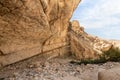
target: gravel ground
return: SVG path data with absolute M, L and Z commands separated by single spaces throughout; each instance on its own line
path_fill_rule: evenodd
M 120 62 L 109 62 L 102 64 L 89 64 L 85 65 L 83 64 L 79 65 L 75 64 L 71 64 L 70 61 L 74 59 L 70 58 L 56 58 L 48 60 L 46 58 L 39 56 L 38 56 L 27 60 L 25 60 L 21 62 L 7 66 L 4 68 L 0 70 L 0 80 L 99 80 L 97 79 L 98 73 L 99 71 L 104 70 L 110 69 L 116 67 L 120 67 Z

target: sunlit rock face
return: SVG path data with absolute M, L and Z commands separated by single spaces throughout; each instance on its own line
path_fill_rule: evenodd
M 109 42 L 113 44 L 113 47 L 120 49 L 120 40 L 109 40 Z
M 61 54 L 68 53 L 67 28 L 69 19 L 70 19 L 74 10 L 77 6 L 80 1 L 80 0 L 36 0 L 0 0 L 0 65 L 2 66 L 16 62 L 27 58 L 44 52 L 48 52 L 49 55 L 53 55 L 56 56 Z
M 99 58 L 99 55 L 102 55 L 104 51 L 107 51 L 111 49 L 113 45 L 113 44 L 106 40 L 101 39 L 99 38 L 86 33 L 84 30 L 85 29 L 81 26 L 80 26 L 78 21 L 74 21 L 70 23 L 70 30 L 69 32 L 70 36 L 70 40 L 71 52 L 75 55 L 77 59 L 92 59 Z
M 93 49 L 92 42 L 91 43 L 90 38 L 86 37 L 89 35 L 85 32 L 84 33 L 84 28 L 80 26 L 78 21 L 74 21 L 69 24 L 71 24 L 70 27 L 71 28 L 69 33 L 70 35 L 70 43 L 72 55 L 73 53 L 75 55 L 77 59 L 88 59 L 92 58 L 92 59 L 97 57 L 96 53 Z M 93 38 L 92 36 L 91 38 Z
M 88 34 L 84 31 L 84 28 L 79 25 L 78 21 L 69 22 L 70 19 L 74 11 L 81 0 L 31 0 L 0 0 L 0 67 L 17 62 L 24 59 L 40 54 L 41 54 L 48 57 L 48 58 L 52 58 L 58 56 L 62 56 L 67 55 L 70 53 L 74 54 L 76 57 L 76 59 L 88 59 L 92 58 L 93 59 L 98 57 L 98 55 L 102 53 L 102 52 L 110 49 L 112 45 L 106 41 L 95 37 Z

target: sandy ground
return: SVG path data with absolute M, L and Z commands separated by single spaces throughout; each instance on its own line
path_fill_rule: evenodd
M 49 60 L 46 59 L 46 58 L 39 56 L 26 60 L 15 64 L 14 64 L 7 66 L 4 68 L 0 70 L 0 80 L 99 80 L 97 79 L 98 73 L 99 71 L 104 70 L 110 69 L 116 67 L 120 67 L 120 62 L 108 62 L 104 64 L 86 64 L 88 65 L 81 64 L 83 65 L 72 64 L 69 62 L 73 60 L 73 58 L 56 58 Z

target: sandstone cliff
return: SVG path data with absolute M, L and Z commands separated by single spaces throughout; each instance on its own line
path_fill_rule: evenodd
M 21 60 L 40 54 L 42 54 L 49 57 L 50 58 L 58 56 L 66 55 L 70 53 L 71 53 L 76 56 L 77 59 L 81 59 L 94 58 L 98 57 L 98 55 L 102 53 L 102 51 L 110 49 L 112 45 L 111 44 L 104 40 L 100 40 L 100 39 L 87 34 L 84 30 L 84 28 L 80 26 L 78 22 L 77 21 L 69 22 L 73 12 L 81 0 L 31 0 L 0 0 L 0 66 L 3 66 L 14 63 Z
M 85 29 L 81 26 L 80 26 L 78 21 L 73 21 L 72 23 L 71 21 L 69 28 L 70 28 L 69 32 L 70 38 L 70 45 L 72 54 L 73 54 L 75 55 L 77 59 L 92 59 L 99 58 L 99 56 L 103 54 L 104 51 L 107 51 L 112 48 L 113 44 L 106 40 L 101 39 L 99 38 L 86 33 L 84 30 Z
M 118 48 L 120 49 L 120 40 L 107 40 L 114 45 L 113 46 L 113 47 Z
M 67 38 L 67 30 L 68 22 L 71 17 L 74 10 L 77 6 L 80 1 L 81 0 L 53 0 L 55 1 L 49 0 L 0 0 L 0 65 L 3 66 L 22 60 L 41 53 L 45 53 L 56 56 L 61 54 L 68 53 L 69 49 Z

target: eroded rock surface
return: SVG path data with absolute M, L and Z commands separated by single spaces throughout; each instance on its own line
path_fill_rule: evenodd
M 73 21 L 71 24 L 69 21 L 72 15 L 73 11 L 74 11 L 81 0 L 53 0 L 55 1 L 49 0 L 0 0 L 0 67 L 3 66 L 14 63 L 27 58 L 40 54 L 42 54 L 50 58 L 48 59 L 58 56 L 67 55 L 72 52 L 76 57 L 78 59 L 84 59 L 97 58 L 99 54 L 103 53 L 102 52 L 110 49 L 112 45 L 106 41 L 95 37 L 90 35 L 85 32 L 83 27 L 81 27 L 77 21 Z
M 67 28 L 68 22 L 74 10 L 77 6 L 80 1 L 81 0 L 53 0 L 55 1 L 49 0 L 0 0 L 0 65 L 2 65 L 2 66 L 16 62 L 38 54 L 47 52 L 49 53 L 47 54 L 58 53 L 53 56 L 55 56 L 58 54 L 61 54 L 68 53 L 67 31 Z
M 75 53 L 75 56 L 79 59 L 96 58 L 95 57 L 95 51 L 93 49 L 91 43 L 90 45 L 91 41 L 90 43 L 89 38 L 85 37 L 88 35 L 85 31 L 84 33 L 84 29 L 82 26 L 81 28 L 78 22 L 79 21 L 73 21 L 70 26 L 70 32 L 69 30 L 70 35 L 70 39 L 71 51 L 74 55 Z
M 109 43 L 110 41 L 113 45 L 113 47 L 118 48 L 120 49 L 120 40 L 109 40 Z
M 102 55 L 104 51 L 107 51 L 111 49 L 113 45 L 113 44 L 109 42 L 106 40 L 101 39 L 99 38 L 86 33 L 84 30 L 84 27 L 80 26 L 78 21 L 73 21 L 72 23 L 71 21 L 69 28 L 71 29 L 69 30 L 70 40 L 71 52 L 79 59 L 94 59 L 99 57 L 99 55 Z

